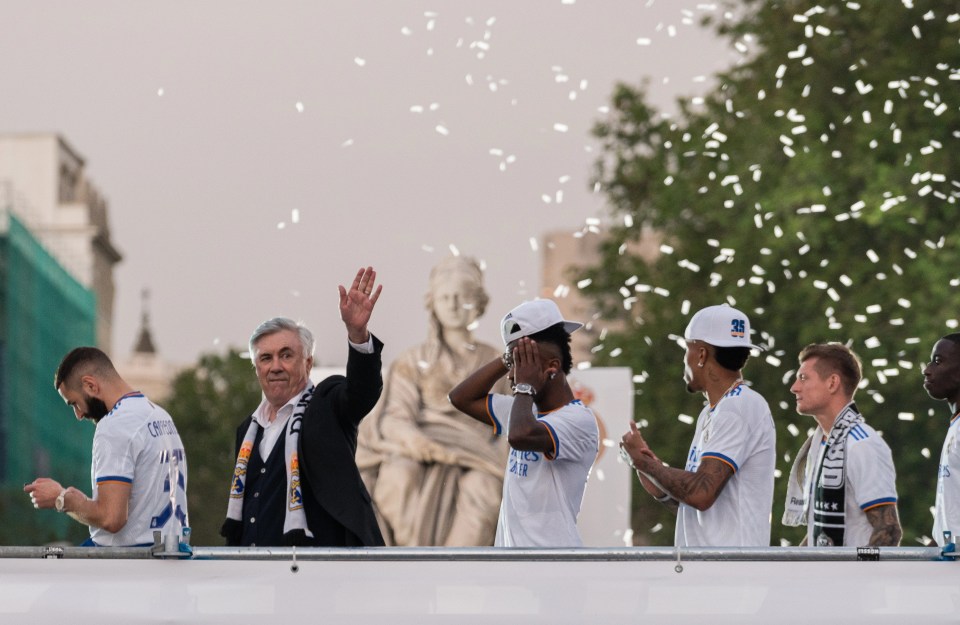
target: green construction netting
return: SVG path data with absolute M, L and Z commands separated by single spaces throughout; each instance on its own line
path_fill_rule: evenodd
M 90 493 L 91 444 L 94 429 L 90 423 L 78 423 L 53 386 L 53 375 L 62 356 L 72 348 L 81 345 L 95 345 L 95 295 L 80 284 L 46 251 L 19 220 L 0 207 L 0 483 L 4 496 L 0 498 L 0 525 L 18 526 L 32 523 L 37 532 L 21 531 L 17 534 L 52 539 L 76 537 L 76 523 L 54 512 L 33 512 L 33 519 L 3 519 L 11 514 L 24 515 L 16 495 L 24 484 L 38 476 L 47 476 Z M 0 529 L 0 539 L 8 545 L 17 542 Z

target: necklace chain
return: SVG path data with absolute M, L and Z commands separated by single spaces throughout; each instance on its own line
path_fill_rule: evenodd
M 710 404 L 711 411 L 715 408 L 724 397 L 731 392 L 738 386 L 743 383 L 743 378 L 737 378 L 732 384 L 732 385 L 725 390 L 715 404 Z

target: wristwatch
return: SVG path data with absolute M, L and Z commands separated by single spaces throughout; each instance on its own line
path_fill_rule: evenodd
M 528 383 L 524 383 L 520 382 L 522 383 L 517 383 L 514 387 L 514 395 L 519 394 L 526 394 L 532 396 L 534 396 L 536 392 L 534 388 Z
M 55 508 L 58 513 L 61 513 L 65 511 L 65 496 L 67 492 L 67 489 L 62 489 L 55 501 Z

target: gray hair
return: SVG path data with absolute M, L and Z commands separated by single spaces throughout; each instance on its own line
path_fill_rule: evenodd
M 304 357 L 312 357 L 315 349 L 315 342 L 312 333 L 304 325 L 289 318 L 283 317 L 275 317 L 261 323 L 254 331 L 250 338 L 248 347 L 251 360 L 256 364 L 256 344 L 264 337 L 284 330 L 288 330 L 297 333 L 303 348 Z

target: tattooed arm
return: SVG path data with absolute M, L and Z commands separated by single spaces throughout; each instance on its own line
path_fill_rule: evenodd
M 645 490 L 674 511 L 678 508 L 678 502 L 685 503 L 701 511 L 709 509 L 713 504 L 734 472 L 732 467 L 721 460 L 709 457 L 703 458 L 697 472 L 673 468 L 664 465 L 650 449 L 635 423 L 631 421 L 629 430 L 622 438 L 621 447 L 628 455 Z M 662 499 L 667 495 L 672 499 Z
M 692 472 L 665 466 L 655 461 L 642 461 L 636 465 L 638 470 L 656 481 L 674 499 L 702 511 L 709 509 L 714 503 L 733 474 L 733 469 L 723 461 L 712 458 L 703 458 L 697 472 Z
M 902 536 L 902 532 L 896 504 L 888 504 L 874 507 L 865 511 L 866 516 L 873 530 L 868 546 L 899 546 Z

